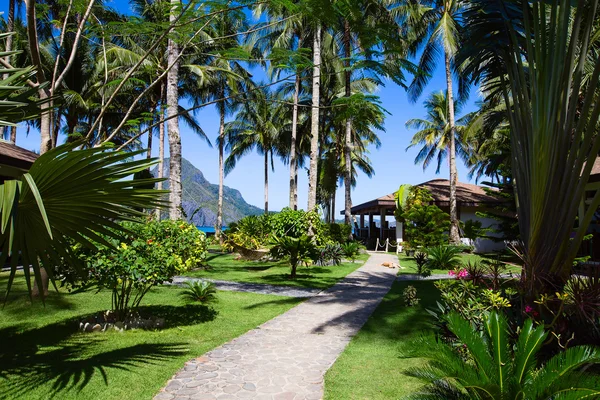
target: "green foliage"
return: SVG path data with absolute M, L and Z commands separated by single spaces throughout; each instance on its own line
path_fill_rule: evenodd
M 407 184 L 401 184 L 397 192 L 394 193 L 395 202 L 396 208 L 394 211 L 394 216 L 398 222 L 404 222 L 403 215 L 405 206 L 406 206 L 409 193 L 413 185 Z
M 417 290 L 414 286 L 410 285 L 403 290 L 402 294 L 404 302 L 404 304 L 408 307 L 410 307 L 418 305 L 420 300 L 417 295 Z
M 429 265 L 429 261 L 428 254 L 424 252 L 419 251 L 414 253 L 414 258 L 417 265 L 417 274 L 421 277 L 425 278 L 431 275 L 431 269 Z
M 67 273 L 63 277 L 66 283 L 73 287 L 92 284 L 112 291 L 112 309 L 122 321 L 130 309 L 138 307 L 143 298 L 152 287 L 170 281 L 176 275 L 181 274 L 201 264 L 206 256 L 206 248 L 205 235 L 194 226 L 183 221 L 162 220 L 143 223 L 131 222 L 122 222 L 118 228 L 126 232 L 118 237 L 105 236 L 101 237 L 103 244 L 98 244 L 96 250 L 77 244 L 72 248 L 72 253 L 83 260 L 90 274 L 81 281 L 77 275 Z
M 300 210 L 293 210 L 289 208 L 284 208 L 282 212 L 257 216 L 248 216 L 241 219 L 237 222 L 231 224 L 225 232 L 225 245 L 226 249 L 231 251 L 236 246 L 243 247 L 249 249 L 258 249 L 276 241 L 276 238 L 287 236 L 297 238 L 308 234 L 309 227 L 312 223 L 315 234 L 314 238 L 316 245 L 322 245 L 330 241 L 327 234 L 326 226 L 321 220 L 317 211 L 307 212 Z
M 455 246 L 443 245 L 439 245 L 427 249 L 428 257 L 429 257 L 428 264 L 429 268 L 434 269 L 451 270 L 456 268 L 461 265 L 462 261 L 459 255 L 461 253 L 461 249 Z
M 359 244 L 356 242 L 348 242 L 341 245 L 341 248 L 345 257 L 353 262 L 358 254 L 359 254 Z
M 318 250 L 318 255 L 316 261 L 317 265 L 323 266 L 332 265 L 340 265 L 344 251 L 343 247 L 338 243 L 334 243 L 332 244 L 328 244 Z
M 135 209 L 151 209 L 164 204 L 159 197 L 166 192 L 141 188 L 160 179 L 149 179 L 131 180 L 131 175 L 156 163 L 154 159 L 131 160 L 142 151 L 128 153 L 112 151 L 102 148 L 75 150 L 76 143 L 54 148 L 40 156 L 21 180 L 6 180 L 0 185 L 1 247 L 0 265 L 4 265 L 10 255 L 11 274 L 7 284 L 7 291 L 11 287 L 18 265 L 31 265 L 38 288 L 43 286 L 40 271 L 42 265 L 51 266 L 68 264 L 83 275 L 81 266 L 68 250 L 72 240 L 81 245 L 93 249 L 99 244 L 106 247 L 110 245 L 110 239 L 117 240 L 124 227 L 114 222 L 146 216 Z M 30 282 L 29 268 L 25 268 L 25 278 Z M 54 268 L 46 268 L 51 278 Z
M 428 190 L 416 186 L 411 188 L 406 203 L 404 210 L 403 217 L 406 222 L 405 227 L 407 238 L 413 249 L 420 247 L 429 247 L 439 245 L 448 241 L 446 233 L 449 229 L 450 225 L 449 216 L 438 207 L 432 204 L 433 199 Z
M 459 344 L 464 344 L 464 354 L 457 352 L 456 347 L 438 341 L 432 337 L 425 337 L 413 344 L 411 356 L 425 357 L 430 361 L 424 367 L 411 369 L 408 374 L 428 381 L 428 385 L 418 392 L 408 397 L 412 399 L 438 399 L 442 400 L 463 399 L 526 399 L 530 400 L 595 398 L 600 396 L 600 380 L 597 376 L 585 371 L 584 367 L 600 363 L 600 348 L 588 346 L 572 347 L 560 352 L 540 366 L 537 358 L 540 348 L 549 335 L 541 325 L 536 328 L 531 320 L 526 320 L 520 330 L 516 341 L 511 341 L 511 334 L 507 320 L 501 313 L 493 312 L 483 318 L 483 329 L 481 333 L 475 332 L 472 324 L 456 313 L 448 314 L 448 328 L 458 339 Z
M 495 241 L 514 241 L 520 239 L 519 228 L 519 223 L 517 217 L 517 209 L 513 182 L 503 183 L 484 182 L 484 184 L 497 190 L 488 189 L 483 187 L 487 194 L 498 198 L 498 203 L 492 206 L 489 210 L 479 211 L 475 214 L 482 218 L 492 219 L 497 222 L 490 227 L 488 227 L 484 233 L 485 238 Z
M 461 220 L 462 236 L 470 241 L 472 246 L 477 238 L 484 236 L 486 230 L 482 226 L 482 222 L 478 220 L 473 220 L 469 219 L 469 220 L 462 222 Z
M 216 291 L 217 293 L 216 285 L 212 282 L 200 279 L 192 282 L 185 282 L 187 287 L 184 291 L 181 292 L 181 295 L 191 301 L 195 302 L 204 303 L 208 303 L 216 300 Z
M 351 234 L 352 229 L 351 225 L 334 223 L 326 224 L 324 234 L 327 238 L 329 240 L 342 244 L 346 243 Z
M 458 279 L 454 280 L 440 280 L 435 283 L 436 287 L 441 291 L 441 303 L 438 304 L 439 313 L 430 311 L 439 318 L 442 318 L 450 312 L 455 312 L 460 314 L 464 318 L 481 328 L 484 317 L 490 312 L 499 310 L 511 307 L 511 303 L 505 291 L 489 289 L 483 286 L 478 285 L 467 279 Z
M 305 235 L 299 237 L 284 236 L 279 238 L 275 236 L 275 246 L 271 248 L 271 255 L 276 258 L 288 258 L 291 266 L 291 278 L 295 280 L 297 267 L 301 262 L 310 263 L 314 257 L 317 250 L 313 240 L 309 237 Z

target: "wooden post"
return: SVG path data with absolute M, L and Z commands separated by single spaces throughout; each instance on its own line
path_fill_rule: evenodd
M 381 208 L 380 211 L 380 237 L 382 241 L 384 238 L 384 233 L 385 217 L 386 213 L 384 208 Z
M 368 225 L 368 238 L 370 239 L 372 236 L 371 228 L 373 223 L 373 216 L 372 212 L 369 212 Z

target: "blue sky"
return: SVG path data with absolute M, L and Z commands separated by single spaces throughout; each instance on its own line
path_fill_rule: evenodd
M 414 164 L 414 159 L 418 151 L 416 148 L 405 151 L 414 132 L 409 131 L 405 126 L 406 120 L 426 116 L 421 102 L 432 92 L 444 90 L 446 86 L 441 57 L 440 65 L 418 102 L 413 104 L 409 101 L 405 91 L 390 81 L 376 93 L 381 97 L 383 107 L 391 113 L 385 120 L 386 131 L 379 133 L 382 145 L 379 149 L 372 148 L 369 156 L 375 169 L 375 176 L 370 179 L 363 174 L 359 175 L 357 185 L 351 194 L 354 205 L 394 192 L 400 184 L 409 183 L 414 184 L 437 178 L 447 178 L 449 174 L 447 164 L 443 165 L 438 176 L 433 165 L 423 172 L 422 166 Z M 264 203 L 263 196 L 263 158 L 255 153 L 245 157 L 238 162 L 236 168 L 225 179 L 225 184 L 240 191 L 247 202 L 262 208 Z M 203 172 L 206 178 L 213 183 L 218 183 L 218 154 L 216 148 L 211 148 L 184 125 L 180 123 L 183 156 Z M 275 212 L 288 205 L 289 177 L 288 167 L 276 159 L 274 172 L 270 173 L 269 208 Z M 219 118 L 214 106 L 207 106 L 196 114 L 198 121 L 213 143 L 217 142 Z M 17 136 L 17 144 L 31 150 L 39 150 L 39 133 L 33 130 L 26 135 L 26 128 L 19 128 Z M 299 206 L 305 209 L 307 202 L 307 172 L 301 171 L 299 177 Z M 106 1 L 105 4 L 116 8 L 123 12 L 127 12 L 127 3 L 123 1 Z M 474 104 L 478 99 L 474 89 L 467 105 L 463 109 L 463 114 L 475 109 Z M 467 169 L 459 160 L 458 165 L 459 181 L 468 182 Z M 343 187 L 340 187 L 336 196 L 337 214 L 344 203 Z M 7 11 L 7 0 L 0 0 L 0 11 Z M 263 76 L 256 76 L 259 81 Z

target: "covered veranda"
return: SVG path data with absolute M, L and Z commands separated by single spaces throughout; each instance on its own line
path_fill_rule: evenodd
M 356 237 L 364 240 L 379 238 L 380 242 L 390 239 L 390 242 L 396 242 L 398 236 L 396 230 L 396 226 L 390 226 L 389 216 L 393 216 L 396 208 L 394 194 L 389 194 L 384 196 L 362 204 L 352 207 L 351 212 L 354 217 L 354 232 Z M 377 226 L 377 219 L 379 222 L 379 226 Z

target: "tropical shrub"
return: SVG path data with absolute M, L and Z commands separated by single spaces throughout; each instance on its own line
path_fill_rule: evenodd
M 345 253 L 342 246 L 337 243 L 326 245 L 318 250 L 318 256 L 316 260 L 316 264 L 320 266 L 339 265 L 341 264 L 341 260 Z
M 225 237 L 223 246 L 226 251 L 233 251 L 236 246 L 242 247 L 248 249 L 257 249 L 266 245 L 272 238 L 272 233 L 270 221 L 270 215 L 262 215 L 260 216 L 252 215 L 243 218 L 236 222 L 231 223 L 224 233 Z
M 101 238 L 104 244 L 98 244 L 96 251 L 76 243 L 71 251 L 84 262 L 89 272 L 88 276 L 80 281 L 74 273 L 63 275 L 64 280 L 73 287 L 92 284 L 112 291 L 112 309 L 119 320 L 125 319 L 131 309 L 137 308 L 147 292 L 154 286 L 171 281 L 173 277 L 201 264 L 205 260 L 206 254 L 205 235 L 194 226 L 183 221 L 162 220 L 144 223 L 124 222 L 120 224 L 120 229 L 126 230 L 125 234 L 117 238 L 107 236 Z
M 475 284 L 468 280 L 459 279 L 455 280 L 442 280 L 435 282 L 435 286 L 440 290 L 441 296 L 441 302 L 438 302 L 438 311 L 429 310 L 431 314 L 435 316 L 439 319 L 451 312 L 457 313 L 480 328 L 485 315 L 492 311 L 497 311 L 511 307 L 510 297 L 516 293 L 509 289 L 502 291 L 489 289 Z
M 341 245 L 341 248 L 345 257 L 353 262 L 356 258 L 356 257 L 359 253 L 359 246 L 357 242 L 348 242 Z
M 184 297 L 189 300 L 194 302 L 207 303 L 214 301 L 216 298 L 216 285 L 212 282 L 204 280 L 196 280 L 192 282 L 185 282 L 187 288 L 180 294 Z
M 324 233 L 327 238 L 332 241 L 342 244 L 346 243 L 349 239 L 352 231 L 351 225 L 334 223 L 325 225 L 324 229 Z
M 461 250 L 455 246 L 440 245 L 426 249 L 429 257 L 428 263 L 429 269 L 434 269 L 451 270 L 456 268 L 461 265 L 462 262 L 459 256 Z
M 479 261 L 469 260 L 462 265 L 467 274 L 466 279 L 470 280 L 477 284 L 483 283 L 486 273 L 486 269 L 484 265 Z
M 511 341 L 511 332 L 505 316 L 496 312 L 492 312 L 483 318 L 484 329 L 479 334 L 470 322 L 457 313 L 451 313 L 446 317 L 448 328 L 456 337 L 462 351 L 458 353 L 456 344 L 450 345 L 439 341 L 432 337 L 423 337 L 411 346 L 410 356 L 424 358 L 428 360 L 426 365 L 408 370 L 409 375 L 423 379 L 429 382 L 424 388 L 409 397 L 411 399 L 499 399 L 526 399 L 530 400 L 599 398 L 600 394 L 600 380 L 598 376 L 585 371 L 585 367 L 600 363 L 600 348 L 588 346 L 572 347 L 560 352 L 543 364 L 539 364 L 537 357 L 542 345 L 549 335 L 542 326 L 534 327 L 532 320 L 526 320 L 520 330 L 516 341 Z
M 302 262 L 309 263 L 315 257 L 316 247 L 312 239 L 305 235 L 298 237 L 284 236 L 279 238 L 275 237 L 275 246 L 272 247 L 270 251 L 271 255 L 276 258 L 288 258 L 290 263 L 291 269 L 290 278 L 295 279 L 298 265 Z
M 467 239 L 468 239 L 471 246 L 473 246 L 477 238 L 485 236 L 486 230 L 482 226 L 482 222 L 478 220 L 473 220 L 469 219 L 469 220 L 462 222 L 461 220 L 462 236 Z
M 431 270 L 429 267 L 428 262 L 429 264 L 428 254 L 424 252 L 418 251 L 420 252 L 415 252 L 414 257 L 415 261 L 417 265 L 417 274 L 421 277 L 425 278 L 431 276 Z
M 410 285 L 403 290 L 403 296 L 404 304 L 408 307 L 414 306 L 418 305 L 420 300 L 417 295 L 417 290 L 414 286 Z
M 449 215 L 436 206 L 430 203 L 434 200 L 428 190 L 415 186 L 410 189 L 402 217 L 405 221 L 405 229 L 407 236 L 412 248 L 437 246 L 447 242 L 447 232 L 450 226 Z

